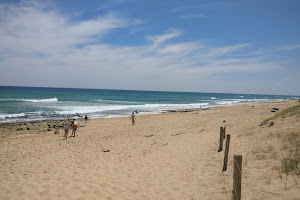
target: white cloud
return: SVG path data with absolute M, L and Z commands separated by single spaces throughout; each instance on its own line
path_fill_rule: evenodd
M 170 31 L 172 32 L 161 35 L 151 36 L 146 36 L 146 39 L 152 41 L 154 46 L 155 47 L 156 47 L 168 40 L 169 40 L 182 34 L 181 33 L 181 32 L 177 30 L 172 30 Z
M 177 54 L 186 55 L 191 53 L 196 52 L 206 47 L 202 45 L 192 42 L 188 43 L 181 43 L 171 44 L 164 46 L 159 49 L 158 50 L 159 53 L 164 54 Z
M 195 13 L 197 14 L 186 14 L 179 16 L 179 18 L 184 19 L 200 18 L 204 18 L 207 17 L 203 14 Z
M 0 23 L 1 28 L 0 30 L 1 50 L 7 52 L 30 53 L 34 52 L 49 53 L 56 51 L 59 51 L 73 47 L 77 45 L 83 45 L 87 43 L 97 42 L 108 32 L 113 29 L 124 27 L 134 24 L 140 23 L 140 21 L 136 20 L 131 21 L 118 18 L 110 14 L 93 19 L 84 21 L 77 21 L 73 22 L 67 17 L 55 10 L 43 9 L 43 7 L 31 2 L 32 3 L 17 5 L 0 5 L 1 20 Z
M 247 73 L 260 72 L 271 70 L 279 70 L 283 68 L 281 62 L 268 62 L 269 55 L 258 55 L 251 51 L 250 44 L 234 44 L 221 47 L 197 42 L 172 42 L 173 38 L 183 36 L 180 30 L 172 29 L 163 34 L 149 35 L 145 38 L 153 43 L 149 45 L 131 46 L 118 46 L 106 43 L 102 40 L 103 36 L 118 28 L 130 28 L 134 25 L 140 24 L 142 20 L 132 20 L 120 18 L 116 15 L 110 14 L 93 19 L 79 21 L 75 21 L 54 9 L 50 9 L 45 5 L 31 3 L 18 5 L 8 4 L 0 4 L 0 85 L 19 85 L 79 87 L 126 89 L 150 89 L 165 90 L 193 88 L 200 77 L 243 72 Z M 66 79 L 70 72 L 72 78 Z M 75 80 L 84 80 L 84 83 L 80 82 Z
M 246 47 L 250 45 L 246 44 L 237 44 L 237 45 L 221 47 L 217 47 L 211 48 L 207 54 L 205 55 L 208 57 L 217 57 L 226 55 L 230 55 L 229 56 L 233 54 L 234 53 L 239 52 L 243 52 L 245 48 Z
M 300 49 L 300 44 L 296 44 L 292 45 L 285 45 L 278 48 L 276 49 L 279 51 L 290 51 Z

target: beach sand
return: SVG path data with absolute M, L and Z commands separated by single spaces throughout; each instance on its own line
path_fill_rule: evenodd
M 299 144 L 300 120 L 300 115 L 280 117 L 270 121 L 265 126 L 259 126 L 264 120 L 277 114 L 286 108 L 300 104 L 298 101 L 281 101 L 277 102 L 240 105 L 206 109 L 189 112 L 176 112 L 153 115 L 137 115 L 136 125 L 132 126 L 130 117 L 90 120 L 85 125 L 83 121 L 77 137 L 64 140 L 62 129 L 58 135 L 52 131 L 36 134 L 6 134 L 7 129 L 1 128 L 1 135 L 6 137 L 0 138 L 0 199 L 56 199 L 151 200 L 173 200 L 232 199 L 233 181 L 233 154 L 242 154 L 243 158 L 242 171 L 242 199 L 300 199 L 300 178 L 298 169 L 288 173 L 282 170 L 282 159 L 291 156 L 299 156 L 299 151 L 295 145 Z M 223 123 L 226 119 L 226 133 L 231 135 L 227 172 L 222 172 L 223 166 L 224 150 L 218 153 L 220 129 Z M 271 112 L 275 106 L 279 111 Z

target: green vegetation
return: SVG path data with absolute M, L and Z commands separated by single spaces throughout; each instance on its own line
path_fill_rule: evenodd
M 278 155 L 275 149 L 272 145 L 270 145 L 266 147 L 258 147 L 252 150 L 252 154 L 255 155 L 255 159 L 258 160 L 273 159 L 273 160 L 278 159 Z
M 263 121 L 260 125 L 261 126 L 263 126 L 267 124 L 272 120 L 275 120 L 279 118 L 284 118 L 292 116 L 300 117 L 300 105 L 296 105 L 298 106 L 294 106 L 281 111 L 282 112 L 279 112 L 272 117 L 269 118 Z M 274 125 L 274 121 L 273 124 L 271 125 Z
M 277 159 L 280 157 L 281 165 L 277 166 L 279 170 L 287 175 L 293 173 L 296 175 L 300 175 L 300 168 L 299 164 L 300 160 L 300 131 L 296 130 L 297 131 L 271 133 L 269 137 L 279 139 L 281 142 L 281 149 L 275 149 L 271 146 L 266 147 L 262 148 L 258 148 L 251 151 L 256 157 L 257 160 L 268 159 Z M 294 117 L 299 118 L 300 116 L 300 105 L 296 105 L 283 110 L 277 113 L 273 116 L 263 121 L 259 126 L 263 126 L 269 123 L 269 127 L 276 125 L 274 121 L 278 119 L 282 119 L 290 117 Z M 283 157 L 277 155 L 285 155 Z
M 278 140 L 281 144 L 281 148 L 276 148 L 272 145 L 271 144 L 267 146 L 259 146 L 254 149 L 252 149 L 251 153 L 255 156 L 255 160 L 274 160 L 281 161 L 281 167 L 280 164 L 274 167 L 274 169 L 278 170 L 287 175 L 293 173 L 296 175 L 300 175 L 300 165 L 299 167 L 300 159 L 300 131 L 295 131 L 297 132 L 292 132 L 278 133 L 280 132 L 270 134 L 270 137 L 275 138 L 279 139 Z M 284 155 L 285 156 L 280 156 L 280 155 Z
M 298 167 L 298 165 L 300 161 L 300 132 L 291 132 L 286 135 L 286 136 L 282 138 L 285 144 L 284 147 L 286 148 L 284 149 L 289 151 L 289 156 L 284 157 L 282 160 L 281 164 L 281 168 L 282 172 L 286 173 L 287 176 L 290 172 L 295 172 L 296 175 L 300 175 L 300 170 Z
M 287 176 L 288 174 L 289 173 L 297 169 L 297 165 L 299 161 L 295 160 L 296 159 L 289 157 L 287 157 L 282 160 L 282 164 L 281 166 L 282 172 L 284 172 Z

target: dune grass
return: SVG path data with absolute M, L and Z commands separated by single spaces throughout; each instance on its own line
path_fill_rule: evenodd
M 300 161 L 300 131 L 296 132 L 291 132 L 285 135 L 286 136 L 282 138 L 282 140 L 285 145 L 285 151 L 286 149 L 289 153 L 289 155 L 283 158 L 281 164 L 281 171 L 285 173 L 287 175 L 292 172 L 295 172 L 296 175 L 300 175 L 300 169 L 298 166 L 298 165 Z
M 274 116 L 264 120 L 260 125 L 261 126 L 263 126 L 269 123 L 270 121 L 275 120 L 280 118 L 284 118 L 293 116 L 300 117 L 300 105 L 295 105 L 297 106 L 293 106 L 283 110 L 274 115 Z M 274 126 L 274 121 L 273 124 Z
M 271 136 L 277 138 L 281 141 L 281 144 L 282 148 L 276 150 L 281 152 L 277 154 L 284 154 L 285 156 L 280 158 L 281 162 L 280 171 L 286 174 L 287 175 L 291 173 L 293 173 L 297 175 L 300 175 L 300 168 L 299 164 L 300 160 L 300 131 L 294 131 L 290 132 L 276 133 L 271 133 Z M 259 126 L 263 126 L 269 123 L 269 127 L 274 126 L 275 122 L 274 121 L 278 119 L 282 119 L 290 117 L 294 117 L 299 118 L 300 116 L 300 105 L 296 105 L 283 110 L 275 114 L 274 116 L 264 120 Z M 272 153 L 276 154 L 276 151 L 263 152 L 259 151 L 261 152 L 252 152 L 257 154 L 260 158 L 262 157 L 269 158 L 266 153 Z

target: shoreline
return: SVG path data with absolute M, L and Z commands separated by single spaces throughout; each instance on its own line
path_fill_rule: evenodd
M 59 120 L 53 119 L 43 120 L 31 121 L 9 122 L 0 123 L 0 138 L 3 138 L 13 136 L 31 134 L 39 134 L 47 132 L 57 134 L 62 132 L 62 125 L 65 120 L 70 121 L 75 118 L 70 118 L 68 119 L 63 119 Z M 249 105 L 254 105 L 268 103 L 276 103 L 294 101 L 300 101 L 298 100 L 282 100 L 278 101 L 274 101 L 262 102 L 250 103 L 231 105 L 224 105 L 205 108 L 196 108 L 184 109 L 170 110 L 166 110 L 160 113 L 156 114 L 141 114 L 136 116 L 160 115 L 167 113 L 186 113 L 195 112 L 198 114 L 197 112 L 214 109 L 220 109 L 228 107 L 236 106 Z M 113 117 L 93 119 L 89 119 L 88 121 L 107 119 L 125 118 L 128 116 L 123 116 L 119 117 Z M 84 118 L 76 118 L 76 119 L 80 124 L 84 124 Z
M 40 121 L 59 121 L 67 119 L 81 119 L 83 115 L 88 115 L 92 119 L 112 118 L 125 117 L 132 114 L 130 110 L 126 110 L 127 114 L 120 112 L 119 114 L 119 110 L 112 110 L 112 112 L 108 111 L 102 114 L 94 111 L 96 113 L 86 113 L 82 112 L 74 114 L 69 114 L 65 116 L 59 114 L 49 115 L 48 114 L 44 115 L 37 115 L 33 118 L 30 113 L 30 112 L 20 111 L 20 113 L 10 114 L 4 114 L 4 113 L 0 116 L 1 120 L 0 119 L 0 124 L 19 123 L 28 123 Z M 167 112 L 173 112 L 184 111 L 188 112 L 190 110 L 205 109 L 209 109 L 227 106 L 242 105 L 246 104 L 261 103 L 275 102 L 280 101 L 297 100 L 299 99 L 265 99 L 267 100 L 259 99 L 224 99 L 224 101 L 221 99 L 219 103 L 215 102 L 211 104 L 207 102 L 203 104 L 209 104 L 207 105 L 193 105 L 198 103 L 182 104 L 182 106 L 178 106 L 176 103 L 176 108 L 167 108 L 161 109 L 157 108 L 152 110 L 144 110 L 142 108 L 138 109 L 133 107 L 132 110 L 143 110 L 139 115 L 144 115 L 159 114 Z M 44 111 L 36 111 L 39 113 Z M 234 101 L 237 100 L 237 102 Z

